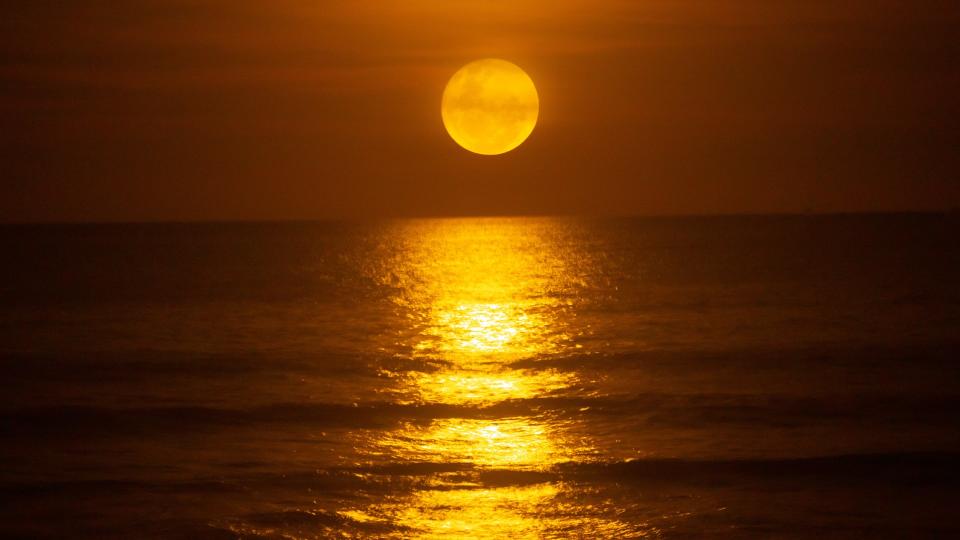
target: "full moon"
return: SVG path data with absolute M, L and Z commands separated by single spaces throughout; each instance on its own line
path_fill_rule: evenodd
M 451 137 L 462 147 L 477 154 L 490 155 L 502 154 L 515 148 L 525 141 L 534 129 L 538 117 L 539 105 L 538 95 L 532 80 L 522 69 L 510 62 L 498 59 L 483 59 L 469 63 L 456 72 L 447 83 L 442 97 L 441 112 L 444 125 Z

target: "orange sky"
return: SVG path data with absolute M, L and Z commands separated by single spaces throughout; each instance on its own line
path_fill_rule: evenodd
M 0 219 L 6 221 L 205 220 L 509 214 L 657 214 L 938 209 L 960 206 L 960 5 L 955 2 L 762 0 L 672 1 L 315 1 L 158 0 L 61 2 L 37 0 L 6 7 L 0 25 Z M 538 85 L 541 116 L 532 137 L 514 152 L 492 158 L 460 150 L 443 129 L 438 108 L 445 81 L 463 64 L 482 57 L 501 57 L 522 66 Z

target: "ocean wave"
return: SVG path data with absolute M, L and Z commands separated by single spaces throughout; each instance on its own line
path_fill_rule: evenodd
M 734 371 L 744 368 L 759 370 L 782 369 L 795 369 L 800 366 L 850 367 L 865 370 L 908 365 L 912 368 L 927 364 L 956 371 L 957 367 L 954 361 L 960 348 L 960 341 L 952 338 L 933 342 L 901 344 L 842 344 L 801 342 L 793 345 L 788 344 L 718 349 L 715 344 L 700 342 L 678 344 L 676 348 L 641 350 L 625 352 L 601 352 L 554 355 L 519 359 L 511 363 L 510 367 L 521 369 L 589 369 L 602 370 L 635 369 L 667 369 L 675 371 L 708 366 L 718 366 Z
M 884 483 L 889 482 L 920 484 L 956 484 L 960 479 L 960 471 L 956 466 L 960 454 L 949 452 L 904 452 L 898 453 L 833 455 L 783 459 L 690 460 L 686 459 L 641 459 L 610 463 L 571 463 L 559 465 L 555 470 L 564 478 L 615 480 L 619 482 L 646 482 L 655 481 L 711 484 L 738 479 L 777 479 L 792 478 L 825 487 L 833 483 L 868 482 Z
M 420 372 L 438 370 L 438 362 L 389 356 L 325 353 L 321 357 L 311 354 L 203 354 L 186 351 L 116 351 L 76 354 L 7 353 L 0 355 L 0 366 L 7 380 L 80 382 L 87 381 L 121 381 L 167 377 L 180 377 L 217 378 L 262 374 L 281 375 L 285 373 L 293 373 L 334 378 L 357 376 L 375 376 L 384 370 Z
M 707 484 L 720 485 L 723 481 L 774 480 L 781 481 L 786 478 L 826 485 L 831 482 L 850 483 L 897 482 L 901 483 L 954 485 L 960 481 L 960 452 L 899 452 L 831 455 L 794 458 L 714 459 L 645 458 L 629 460 L 565 462 L 537 471 L 502 468 L 487 468 L 460 462 L 399 462 L 376 465 L 358 465 L 305 470 L 285 469 L 231 476 L 227 481 L 223 477 L 174 480 L 100 480 L 0 482 L 0 500 L 16 497 L 129 492 L 213 494 L 241 493 L 276 488 L 301 490 L 307 487 L 345 496 L 359 491 L 368 494 L 417 489 L 444 489 L 446 484 L 425 481 L 432 477 L 441 477 L 454 489 L 487 488 L 530 485 L 548 482 L 649 483 Z M 263 514 L 264 520 L 290 517 Z M 310 520 L 317 517 L 299 516 Z
M 781 427 L 866 420 L 887 425 L 907 424 L 916 425 L 955 426 L 955 411 L 960 409 L 960 396 L 895 396 L 879 395 L 803 397 L 784 395 L 722 394 L 651 394 L 638 395 L 579 397 L 555 397 L 509 400 L 486 406 L 422 403 L 405 404 L 386 402 L 359 404 L 313 403 L 279 403 L 247 408 L 200 406 L 136 407 L 55 406 L 0 410 L 0 437 L 28 434 L 50 435 L 83 433 L 102 434 L 135 432 L 180 431 L 200 428 L 274 424 L 337 428 L 389 428 L 400 422 L 426 422 L 448 418 L 493 419 L 516 417 L 542 417 L 553 421 L 598 417 L 630 420 L 631 425 L 690 427 L 713 425 L 742 425 L 768 427 Z

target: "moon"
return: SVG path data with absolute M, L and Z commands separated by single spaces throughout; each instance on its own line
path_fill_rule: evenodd
M 467 150 L 481 155 L 496 155 L 505 153 L 516 148 L 528 138 L 536 125 L 539 109 L 539 99 L 533 81 L 522 69 L 510 62 L 499 59 L 481 59 L 465 65 L 454 74 L 446 85 L 442 98 L 441 113 L 444 126 L 454 141 Z

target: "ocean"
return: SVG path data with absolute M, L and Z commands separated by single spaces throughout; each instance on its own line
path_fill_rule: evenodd
M 960 537 L 960 421 L 960 219 L 954 214 L 857 215 L 585 219 L 571 218 L 490 218 L 333 222 L 169 224 L 12 225 L 0 226 L 0 537 L 49 538 L 895 538 Z

